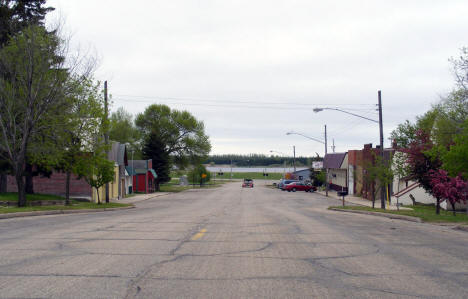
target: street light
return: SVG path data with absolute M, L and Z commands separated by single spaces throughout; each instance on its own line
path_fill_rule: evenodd
M 285 175 L 285 173 L 286 161 L 284 157 L 283 159 L 283 179 Z M 288 155 L 286 154 L 285 153 L 273 150 L 270 150 L 271 153 L 278 153 L 284 156 L 285 157 Z
M 369 118 L 347 111 L 336 108 L 324 107 L 326 108 L 314 108 L 313 111 L 317 113 L 322 111 L 325 110 L 333 110 L 341 112 L 361 118 L 374 122 L 379 124 L 380 144 L 380 154 L 383 162 L 384 157 L 383 136 L 383 128 L 382 113 L 382 109 L 381 92 L 379 89 L 378 94 L 378 102 L 379 120 L 376 120 Z M 381 188 L 381 208 L 385 210 L 385 196 L 383 188 Z
M 292 132 L 287 132 L 286 135 L 290 135 L 294 134 L 299 135 L 304 137 L 315 141 L 320 143 L 325 144 L 325 142 L 315 138 L 311 137 L 308 136 L 298 132 L 290 131 Z
M 324 110 L 333 110 L 338 111 L 355 116 L 361 118 L 377 123 L 380 121 L 372 119 L 347 111 L 336 108 L 326 107 L 322 107 L 324 108 L 315 108 L 312 110 L 316 113 L 320 112 Z

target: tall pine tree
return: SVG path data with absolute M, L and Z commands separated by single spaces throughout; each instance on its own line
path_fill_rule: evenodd
M 170 181 L 170 156 L 166 149 L 165 144 L 159 139 L 157 134 L 151 133 L 145 140 L 143 148 L 143 155 L 144 159 L 152 159 L 152 164 L 155 171 L 157 175 L 156 182 L 156 191 L 160 191 L 160 184 Z

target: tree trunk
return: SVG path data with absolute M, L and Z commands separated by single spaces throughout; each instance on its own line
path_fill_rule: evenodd
M 19 174 L 16 174 L 15 178 L 16 178 L 18 193 L 18 207 L 25 207 L 26 205 L 26 198 L 25 185 L 23 180 L 23 176 L 20 172 Z
M 65 204 L 68 205 L 70 205 L 70 181 L 71 175 L 70 171 L 67 171 L 66 176 L 66 195 L 65 193 L 66 199 Z
M 455 203 L 453 203 L 451 202 L 452 209 L 453 213 L 453 216 L 456 216 L 455 207 Z
M 99 188 L 96 188 L 97 194 L 98 204 L 101 204 L 99 194 Z
M 372 208 L 375 209 L 375 193 L 374 186 L 375 185 L 371 184 L 371 188 L 372 204 Z
M 5 174 L 0 174 L 0 193 L 3 193 L 7 192 L 7 175 Z
M 33 176 L 32 169 L 32 165 L 28 163 L 26 163 L 25 168 L 25 179 L 26 177 L 25 184 L 25 190 L 27 194 L 34 194 Z
M 156 180 L 155 184 L 156 186 L 155 185 L 156 189 L 156 192 L 159 192 L 160 190 L 160 185 L 159 180 Z
M 440 213 L 440 200 L 439 198 L 435 199 L 437 200 L 436 203 L 436 214 L 439 215 Z

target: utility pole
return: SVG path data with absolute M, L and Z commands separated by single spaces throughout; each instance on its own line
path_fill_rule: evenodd
M 324 125 L 324 132 L 325 146 L 325 150 L 324 161 L 325 163 L 325 158 L 327 154 L 327 127 L 328 126 Z M 328 169 L 329 168 L 325 167 L 326 173 L 326 180 L 325 184 L 326 190 L 325 189 L 327 198 L 328 196 L 328 191 L 329 187 L 328 182 Z
M 105 129 L 104 136 L 106 148 L 108 146 L 109 142 L 109 136 L 108 111 L 108 98 L 107 81 L 104 82 L 104 86 L 105 114 Z M 109 183 L 106 183 L 105 186 L 105 199 L 106 203 L 109 203 Z
M 383 163 L 384 159 L 384 148 L 383 129 L 382 110 L 381 94 L 381 90 L 378 90 L 378 102 L 379 120 L 380 140 L 380 153 L 382 161 Z M 385 193 L 384 186 L 381 186 L 381 208 L 385 210 Z
M 334 137 L 332 140 L 332 145 L 333 143 L 332 148 L 333 153 L 335 153 L 335 148 Z
M 296 172 L 295 156 L 295 146 L 293 146 L 293 162 L 294 172 Z

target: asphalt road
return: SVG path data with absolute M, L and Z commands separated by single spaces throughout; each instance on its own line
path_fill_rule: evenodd
M 0 298 L 312 298 L 373 298 L 400 297 L 466 298 L 468 293 L 468 233 L 434 225 L 408 222 L 372 216 L 329 211 L 325 208 L 340 202 L 319 195 L 301 192 L 289 193 L 261 186 L 257 183 L 254 189 L 242 189 L 239 183 L 232 183 L 216 189 L 196 190 L 164 196 L 138 203 L 136 209 L 101 213 L 31 217 L 0 220 Z

